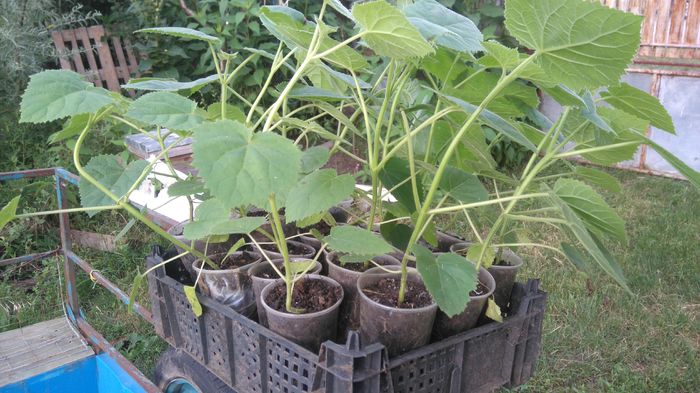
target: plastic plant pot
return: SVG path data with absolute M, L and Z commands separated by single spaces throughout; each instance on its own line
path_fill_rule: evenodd
M 234 268 L 215 270 L 211 269 L 206 266 L 202 270 L 201 267 L 204 261 L 200 260 L 195 261 L 192 266 L 193 270 L 193 280 L 196 280 L 197 275 L 201 272 L 199 284 L 201 292 L 217 301 L 232 308 L 238 312 L 245 315 L 250 312 L 251 305 L 255 303 L 254 293 L 252 287 L 252 282 L 248 272 L 249 268 L 261 261 L 261 256 L 256 253 L 245 251 L 237 251 L 226 257 L 226 253 L 217 254 L 210 257 L 214 263 L 220 264 L 225 259 L 234 261 L 242 259 L 245 264 Z
M 494 294 L 494 300 L 502 310 L 508 310 L 510 299 L 513 286 L 517 277 L 517 274 L 523 264 L 523 259 L 509 249 L 503 249 L 499 262 L 505 262 L 505 264 L 494 264 L 487 269 L 494 279 L 496 284 Z M 465 249 L 469 247 L 470 243 L 464 242 L 453 244 L 450 251 L 463 255 Z
M 325 255 L 325 260 L 328 271 L 328 276 L 338 282 L 343 288 L 345 294 L 343 302 L 341 306 L 339 320 L 339 336 L 342 341 L 345 338 L 349 330 L 358 330 L 360 325 L 360 303 L 357 286 L 357 281 L 363 272 L 352 270 L 342 266 L 336 262 L 339 257 L 338 252 L 330 252 Z M 383 266 L 399 265 L 401 263 L 397 259 L 389 255 L 384 255 L 373 258 L 373 261 Z M 371 268 L 375 267 L 372 263 Z
M 303 314 L 295 314 L 279 311 L 269 306 L 267 299 L 268 295 L 274 288 L 285 285 L 284 280 L 279 279 L 265 287 L 261 294 L 262 303 L 268 320 L 269 329 L 313 352 L 318 352 L 322 343 L 328 340 L 334 340 L 336 336 L 339 309 L 343 298 L 342 286 L 328 277 L 313 274 L 305 276 L 302 280 L 320 280 L 339 289 L 340 295 L 336 302 L 324 310 Z
M 251 267 L 248 272 L 252 281 L 252 287 L 257 309 L 258 321 L 261 325 L 268 327 L 267 317 L 262 303 L 261 294 L 264 288 L 271 283 L 280 278 L 268 261 L 263 261 Z M 318 274 L 321 270 L 321 264 L 316 260 L 316 266 L 309 270 L 308 274 Z M 283 268 L 283 260 L 281 259 L 271 260 L 279 268 Z M 309 260 L 302 258 L 292 258 L 290 262 Z
M 430 340 L 432 328 L 438 308 L 435 302 L 425 307 L 408 309 L 385 306 L 370 299 L 362 290 L 377 283 L 384 278 L 393 277 L 399 277 L 398 274 L 388 272 L 376 267 L 363 273 L 357 281 L 357 287 L 360 300 L 360 331 L 363 342 L 381 342 L 387 349 L 389 356 L 393 357 L 426 345 Z M 413 269 L 409 269 L 408 281 L 421 281 L 419 274 Z
M 476 326 L 480 316 L 489 297 L 493 294 L 496 284 L 490 273 L 485 268 L 480 268 L 479 275 L 479 281 L 487 288 L 487 292 L 475 296 L 471 296 L 464 311 L 452 317 L 448 317 L 444 312 L 438 311 L 433 330 L 433 336 L 435 340 L 440 340 L 447 337 L 463 332 Z

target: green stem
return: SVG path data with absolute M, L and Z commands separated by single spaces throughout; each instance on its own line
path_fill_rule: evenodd
M 506 77 L 501 80 L 487 96 L 470 116 L 462 127 L 457 133 L 447 148 L 438 168 L 434 176 L 422 207 L 418 215 L 405 255 L 401 262 L 402 268 L 398 302 L 400 305 L 404 300 L 407 280 L 408 276 L 407 265 L 407 258 L 414 244 L 417 242 L 419 233 L 431 213 L 430 206 L 436 194 L 443 175 L 453 154 L 461 143 L 464 135 L 467 131 L 476 121 L 483 111 L 490 103 L 495 98 L 501 93 L 504 88 L 517 78 L 520 72 L 525 69 L 529 63 L 535 60 L 537 55 L 536 53 L 526 59 L 519 65 Z
M 625 142 L 596 147 L 570 151 L 562 153 L 556 154 L 553 158 L 564 158 L 586 154 L 601 151 L 630 146 L 639 144 L 639 141 L 628 141 L 630 142 Z
M 30 217 L 56 214 L 73 213 L 80 212 L 97 211 L 116 210 L 121 209 L 121 206 L 115 205 L 111 205 L 107 206 L 100 206 L 90 207 L 74 208 L 55 210 L 19 214 L 14 217 L 17 218 L 26 218 Z
M 462 209 L 467 209 L 499 204 L 502 202 L 509 202 L 526 199 L 538 198 L 545 197 L 549 197 L 549 193 L 533 193 L 531 194 L 517 195 L 484 201 L 445 207 L 443 208 L 437 208 L 429 210 L 429 214 L 440 214 L 464 210 Z
M 96 117 L 92 117 L 80 134 L 76 142 L 73 152 L 73 160 L 77 171 L 81 178 L 86 180 L 111 199 L 120 207 L 124 209 L 132 216 L 143 223 L 157 234 L 167 239 L 174 244 L 191 253 L 197 257 L 203 259 L 213 267 L 217 266 L 211 262 L 207 256 L 172 236 L 152 221 L 147 218 L 137 209 L 127 202 L 118 197 L 86 171 L 80 162 L 80 151 L 83 143 L 86 138 L 95 118 Z
M 292 270 L 290 264 L 290 260 L 285 237 L 274 194 L 269 197 L 270 208 L 273 220 L 273 224 L 276 230 L 276 242 L 279 250 L 283 257 L 284 265 L 285 268 L 284 277 L 286 289 L 286 296 L 285 307 L 288 312 L 293 312 L 292 302 L 293 288 L 292 282 L 293 282 Z

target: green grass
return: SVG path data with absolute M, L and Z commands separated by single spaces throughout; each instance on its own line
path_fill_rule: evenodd
M 621 171 L 610 170 L 623 184 L 623 193 L 606 195 L 611 204 L 625 219 L 630 240 L 628 245 L 614 246 L 613 250 L 626 275 L 633 295 L 624 292 L 607 277 L 595 276 L 589 281 L 565 262 L 557 260 L 553 255 L 530 250 L 521 250 L 527 262 L 520 278 L 540 277 L 549 296 L 543 331 L 542 350 L 536 376 L 518 391 L 528 392 L 697 392 L 700 388 L 700 200 L 700 193 L 684 182 Z
M 606 276 L 596 275 L 589 280 L 555 254 L 532 249 L 520 249 L 526 261 L 520 279 L 540 277 L 549 297 L 543 331 L 542 351 L 536 375 L 516 392 L 694 392 L 700 387 L 700 239 L 700 194 L 685 182 L 614 170 L 609 171 L 623 183 L 623 193 L 605 195 L 627 222 L 630 244 L 611 247 L 624 270 L 634 295 L 627 294 Z M 116 298 L 91 282 L 85 274 L 80 274 L 78 288 L 89 321 L 147 375 L 151 374 L 154 362 L 166 344 L 154 335 L 152 327 L 133 314 L 129 314 Z M 0 328 L 27 324 L 61 315 L 56 260 L 48 260 L 38 266 L 0 275 L 0 302 L 9 302 L 20 306 L 10 315 L 0 310 Z M 129 234 L 127 243 L 115 253 L 80 252 L 91 264 L 124 289 L 130 288 L 135 272 L 144 268 L 143 256 L 148 252 L 148 243 L 155 240 L 143 227 L 135 226 Z M 75 219 L 82 227 L 114 234 L 126 220 L 117 212 L 102 213 L 93 220 Z M 10 277 L 35 280 L 33 288 L 18 288 Z M 551 242 L 557 242 L 557 235 L 544 229 L 535 235 Z M 36 227 L 47 230 L 54 221 L 48 219 Z M 37 234 L 27 234 L 19 240 L 37 239 Z M 143 291 L 138 299 L 148 305 L 147 297 Z M 43 243 L 35 240 L 31 245 Z

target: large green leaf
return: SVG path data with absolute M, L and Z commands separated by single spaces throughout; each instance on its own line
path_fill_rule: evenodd
M 413 212 L 416 208 L 411 182 L 411 174 L 408 161 L 393 155 L 379 172 L 379 177 L 384 187 L 390 190 L 392 195 L 396 198 L 399 203 L 403 205 L 408 211 Z M 418 196 L 422 199 L 424 195 L 423 186 L 419 179 L 416 179 L 417 183 Z
M 303 151 L 301 158 L 301 172 L 306 174 L 311 172 L 321 167 L 326 164 L 330 157 L 330 150 L 323 146 L 313 146 Z
M 215 81 L 219 80 L 219 76 L 216 74 L 200 78 L 193 81 L 185 82 L 181 82 L 171 79 L 154 78 L 140 79 L 131 79 L 128 83 L 121 86 L 122 88 L 139 90 L 160 91 L 177 91 L 195 89 L 200 88 Z
M 191 196 L 196 194 L 200 194 L 205 192 L 206 190 L 203 183 L 201 179 L 192 177 L 194 178 L 187 178 L 189 179 L 180 180 L 170 185 L 167 190 L 169 197 Z
M 586 184 L 577 180 L 562 178 L 554 184 L 554 193 L 572 209 L 579 217 L 590 231 L 599 235 L 610 235 L 622 242 L 626 242 L 625 223 L 595 190 Z
M 218 38 L 193 29 L 180 27 L 158 27 L 156 28 L 146 28 L 135 31 L 135 33 L 146 33 L 159 34 L 177 37 L 180 38 L 197 40 L 206 42 L 212 44 L 217 45 L 223 42 Z
M 148 162 L 144 160 L 136 160 L 127 165 L 123 162 L 119 156 L 113 155 L 100 155 L 92 158 L 85 167 L 86 172 L 90 175 L 118 198 L 122 198 L 137 180 L 148 165 Z M 79 188 L 81 199 L 81 203 L 83 207 L 91 207 L 112 205 L 116 202 L 91 183 L 85 177 L 81 177 L 79 184 Z M 92 217 L 98 212 L 90 211 L 86 213 Z
M 418 29 L 425 39 L 429 41 L 433 41 L 438 45 L 460 52 L 477 52 L 483 50 L 481 44 L 483 37 L 480 31 L 472 21 L 464 16 L 453 11 L 434 0 L 419 0 L 414 3 L 406 6 L 403 10 L 409 21 Z
M 416 260 L 417 268 L 429 292 L 441 310 L 451 317 L 460 313 L 465 309 L 470 299 L 470 292 L 476 288 L 477 274 L 475 265 L 463 257 L 453 253 L 444 253 L 435 258 L 428 248 L 418 245 L 414 245 L 413 250 Z
M 58 70 L 47 70 L 31 76 L 27 88 L 23 94 L 20 106 L 20 122 L 41 123 L 79 114 L 94 113 L 115 101 L 109 91 L 99 88 L 84 80 L 82 76 L 72 71 Z
M 177 94 L 163 91 L 164 92 L 154 92 L 146 94 L 134 101 L 130 106 L 126 114 L 126 116 L 146 124 L 163 126 L 175 130 L 190 130 L 203 122 L 203 118 L 197 113 L 197 106 L 195 102 Z
M 85 128 L 88 124 L 90 120 L 90 114 L 85 113 L 73 116 L 67 121 L 62 130 L 52 134 L 49 137 L 49 143 L 53 144 L 76 136 L 80 134 Z
M 580 166 L 575 168 L 574 173 L 578 177 L 609 191 L 617 193 L 622 191 L 621 185 L 616 178 L 609 174 L 600 170 L 592 168 Z
M 610 133 L 602 130 L 583 117 L 580 109 L 572 110 L 563 126 L 563 133 L 568 136 L 573 131 L 578 130 L 573 138 L 577 149 L 593 148 L 630 142 L 639 142 L 634 144 L 625 145 L 603 150 L 582 154 L 584 158 L 596 164 L 603 165 L 610 165 L 627 160 L 632 159 L 640 143 L 638 133 L 645 133 L 649 123 L 617 109 L 604 107 L 597 107 L 597 114 L 616 132 Z
M 246 234 L 252 232 L 265 223 L 265 217 L 249 217 L 231 218 L 231 209 L 224 206 L 222 202 L 214 198 L 203 202 L 198 206 L 195 212 L 195 220 L 185 225 L 183 234 L 187 239 L 192 240 L 206 239 L 211 236 L 235 234 Z
M 571 0 L 507 0 L 506 5 L 506 26 L 510 33 L 524 45 L 536 51 L 537 63 L 552 77 L 577 90 L 581 88 L 594 88 L 607 85 L 616 84 L 637 51 L 640 43 L 640 30 L 642 17 L 606 7 L 595 1 Z
M 16 196 L 5 205 L 0 211 L 0 231 L 11 221 L 16 217 L 16 212 L 19 204 L 20 196 Z
M 474 175 L 457 168 L 451 166 L 447 166 L 440 182 L 440 188 L 454 199 L 463 203 L 469 203 L 487 200 L 489 196 L 488 192 L 484 187 L 480 180 Z
M 487 125 L 502 133 L 509 139 L 527 148 L 532 151 L 536 151 L 536 146 L 521 133 L 515 126 L 496 114 L 484 108 L 479 115 L 480 120 Z M 477 106 L 474 105 L 455 97 L 449 96 L 445 96 L 446 99 L 456 104 L 465 112 L 470 115 L 477 110 Z
M 240 122 L 228 120 L 222 120 L 212 123 L 205 123 L 194 129 L 193 164 L 199 171 L 199 175 L 213 195 L 218 198 L 228 207 L 241 207 L 251 204 L 261 208 L 267 206 L 269 196 L 274 193 L 278 201 L 283 201 L 291 188 L 295 186 L 299 177 L 301 151 L 290 140 L 273 133 L 254 133 Z
M 321 169 L 313 172 L 301 179 L 297 184 L 290 192 L 287 198 L 286 209 L 286 219 L 290 222 L 304 219 L 318 213 L 326 211 L 349 196 L 353 192 L 355 185 L 354 177 L 350 174 L 338 175 L 334 169 Z
M 329 0 L 328 5 L 330 6 L 342 15 L 349 19 L 354 21 L 354 18 L 352 14 L 349 9 L 346 8 L 340 0 Z
M 372 232 L 359 227 L 347 225 L 343 225 L 333 227 L 329 236 L 325 238 L 328 244 L 329 249 L 349 254 L 366 256 L 367 259 L 394 251 L 393 247 L 383 239 Z
M 568 243 L 563 243 L 559 244 L 562 251 L 570 262 L 579 270 L 589 275 L 590 271 L 589 266 L 587 261 L 576 247 Z
M 608 103 L 616 108 L 650 122 L 653 126 L 671 133 L 675 133 L 675 129 L 672 118 L 657 98 L 626 83 L 622 83 L 618 85 L 609 87 L 607 92 L 602 92 L 601 97 Z
M 700 173 L 690 167 L 677 157 L 657 143 L 645 136 L 640 134 L 639 137 L 640 138 L 670 164 L 692 184 L 697 188 L 700 189 Z
M 278 6 L 267 6 L 262 8 L 260 18 L 264 26 L 277 38 L 291 48 L 299 48 L 306 51 L 310 47 L 314 32 L 315 25 L 305 21 L 303 14 L 288 7 Z M 358 70 L 366 67 L 367 63 L 364 57 L 348 46 L 342 46 L 323 58 L 327 61 L 343 68 L 354 70 Z M 318 52 L 323 52 L 332 48 L 339 44 L 339 42 L 323 34 L 319 45 Z
M 355 4 L 352 9 L 352 13 L 358 23 L 361 27 L 364 39 L 368 45 L 376 54 L 397 59 L 418 58 L 433 53 L 433 49 L 427 41 L 422 37 L 420 32 L 412 25 L 401 11 L 384 0 L 376 0 L 367 2 Z
M 539 98 L 535 88 L 519 81 L 507 85 L 496 97 L 490 101 L 486 109 L 504 118 L 523 118 L 523 108 L 537 108 L 539 105 Z M 461 99 L 474 105 L 478 105 L 482 103 L 486 97 L 490 95 L 499 82 L 499 77 L 496 73 L 484 72 L 479 72 L 475 69 L 469 69 L 468 83 L 459 88 L 446 87 L 442 92 L 448 95 Z
M 501 68 L 507 71 L 509 71 L 516 67 L 520 62 L 520 55 L 516 48 L 510 48 L 503 45 L 496 41 L 487 41 L 482 44 L 485 49 L 487 54 L 481 57 L 478 62 L 485 67 L 490 68 Z
M 595 240 L 593 236 L 589 233 L 584 224 L 575 212 L 570 208 L 568 204 L 559 198 L 556 194 L 552 193 L 551 198 L 554 205 L 559 208 L 568 224 L 568 227 L 576 238 L 587 252 L 605 272 L 618 282 L 625 290 L 630 291 L 622 271 L 613 256 L 603 248 L 601 244 Z
M 614 132 L 611 126 L 598 114 L 596 105 L 593 97 L 590 91 L 585 91 L 582 98 L 585 104 L 585 106 L 581 108 L 581 115 L 594 125 L 600 129 L 607 132 Z

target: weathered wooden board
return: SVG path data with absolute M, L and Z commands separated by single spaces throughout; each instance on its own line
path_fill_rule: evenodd
M 65 318 L 58 318 L 11 331 L 0 333 L 0 387 L 30 378 L 56 368 L 90 356 L 94 354 L 93 350 L 82 341 L 71 328 Z
M 678 59 L 693 59 L 700 60 L 700 1 L 696 0 L 600 0 L 607 6 L 644 16 L 644 21 L 642 29 L 642 38 L 639 56 Z

